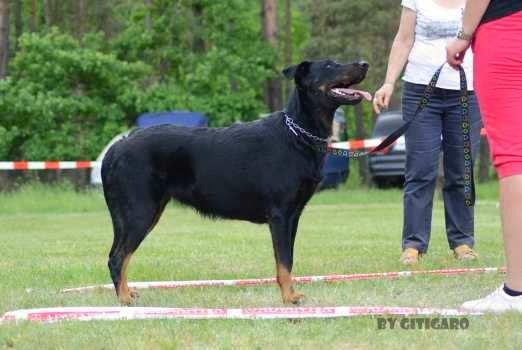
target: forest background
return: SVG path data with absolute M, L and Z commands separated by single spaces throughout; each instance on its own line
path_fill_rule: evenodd
M 327 1 L 295 0 L 0 0 L 0 160 L 61 160 L 94 159 L 112 137 L 133 125 L 137 116 L 146 112 L 185 110 L 201 112 L 209 117 L 211 127 L 226 126 L 234 122 L 254 120 L 267 113 L 282 109 L 293 88 L 292 83 L 283 79 L 280 70 L 303 60 L 329 58 L 344 62 L 363 59 L 370 63 L 370 72 L 361 87 L 371 92 L 375 91 L 383 81 L 389 52 L 397 29 L 401 10 L 400 0 L 331 0 Z M 348 136 L 362 140 L 370 135 L 376 116 L 368 103 L 346 109 Z M 487 146 L 481 152 L 481 179 L 488 178 Z M 400 108 L 400 94 L 398 90 L 392 102 L 392 109 Z M 366 166 L 359 166 L 362 183 L 367 181 Z

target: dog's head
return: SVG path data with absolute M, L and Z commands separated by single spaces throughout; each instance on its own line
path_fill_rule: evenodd
M 340 64 L 331 60 L 323 60 L 321 61 L 305 61 L 299 64 L 284 69 L 282 73 L 286 78 L 295 80 L 296 88 L 300 91 L 315 99 L 319 99 L 320 104 L 336 108 L 341 105 L 353 105 L 358 103 L 364 99 L 371 100 L 371 96 L 368 92 L 352 89 L 352 86 L 363 81 L 370 66 L 364 61 L 346 64 Z

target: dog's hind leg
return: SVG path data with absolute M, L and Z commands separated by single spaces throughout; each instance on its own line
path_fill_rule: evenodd
M 108 266 L 116 291 L 118 297 L 121 303 L 127 305 L 131 303 L 133 298 L 137 297 L 137 293 L 130 291 L 128 287 L 128 266 L 132 255 L 146 236 L 153 228 L 159 219 L 168 201 L 169 197 L 159 198 L 149 193 L 140 195 L 138 200 L 123 200 L 120 198 L 115 201 L 107 200 L 113 221 L 114 231 L 114 241 L 109 256 Z
M 284 303 L 289 303 L 296 304 L 300 303 L 304 295 L 295 291 L 293 287 L 293 282 L 291 273 L 293 262 L 293 252 L 294 230 L 294 222 L 296 223 L 294 215 L 288 213 L 280 210 L 273 210 L 269 223 L 271 232 L 274 251 L 274 255 L 276 263 L 277 279 L 281 292 Z

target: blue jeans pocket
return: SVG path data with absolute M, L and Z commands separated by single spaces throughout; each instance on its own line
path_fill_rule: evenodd
M 411 82 L 405 82 L 403 88 L 403 92 L 401 101 L 402 107 L 403 116 L 403 120 L 407 122 L 411 120 L 415 117 L 415 113 L 417 109 L 426 88 L 426 85 L 410 83 Z

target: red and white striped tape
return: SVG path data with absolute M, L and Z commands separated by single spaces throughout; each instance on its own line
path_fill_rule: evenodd
M 329 144 L 329 147 L 348 150 L 359 150 L 373 148 L 379 145 L 383 139 L 384 138 L 374 138 L 372 139 L 356 140 L 352 140 L 341 142 L 337 142 Z
M 317 282 L 335 282 L 361 280 L 384 279 L 390 279 L 402 277 L 410 277 L 420 275 L 430 275 L 449 276 L 473 273 L 486 273 L 505 272 L 505 267 L 487 267 L 483 268 L 463 268 L 449 269 L 427 270 L 390 272 L 365 273 L 361 274 L 346 274 L 318 276 L 309 276 L 293 277 L 294 283 L 307 284 Z M 139 289 L 159 288 L 161 289 L 191 287 L 230 286 L 236 286 L 234 287 L 273 284 L 277 283 L 275 278 L 262 278 L 258 279 L 219 280 L 172 281 L 146 282 L 130 282 L 128 287 Z M 62 293 L 81 292 L 96 289 L 114 289 L 113 284 L 105 284 L 103 285 L 95 285 L 83 287 L 62 289 Z
M 357 150 L 373 148 L 379 145 L 384 138 L 372 138 L 374 139 L 354 140 L 350 140 L 342 142 L 336 142 L 329 145 L 330 147 L 347 150 Z M 487 135 L 485 129 L 481 129 L 481 136 Z M 397 142 L 401 142 L 404 143 L 404 139 L 400 138 Z
M 456 309 L 378 306 L 374 307 L 362 306 L 341 306 L 337 307 L 279 307 L 257 308 L 230 308 L 177 308 L 155 307 L 66 307 L 18 310 L 8 312 L 0 319 L 0 323 L 16 321 L 26 321 L 49 322 L 69 320 L 85 321 L 102 320 L 134 320 L 157 319 L 292 319 L 315 318 L 332 318 L 362 316 L 379 315 L 411 316 L 418 315 L 458 316 L 481 315 L 481 313 L 471 313 Z
M 94 167 L 97 165 L 97 162 L 91 161 L 2 161 L 0 164 L 0 170 L 46 170 L 69 169 L 86 169 Z
M 29 321 L 50 322 L 68 320 L 88 321 L 95 320 L 134 320 L 157 319 L 286 319 L 309 318 L 329 318 L 380 315 L 410 316 L 417 315 L 461 316 L 478 315 L 482 313 L 471 313 L 455 309 L 404 307 L 372 306 L 340 306 L 338 307 L 289 307 L 233 309 L 219 308 L 215 309 L 203 308 L 120 307 L 70 307 L 18 310 L 5 313 L 0 322 L 23 321 Z M 306 276 L 293 278 L 296 283 L 328 282 L 379 279 L 405 277 L 420 275 L 433 275 L 446 276 L 473 273 L 505 272 L 505 268 L 488 267 L 484 268 L 466 268 L 372 273 L 344 275 Z M 158 282 L 142 282 L 128 283 L 131 288 L 168 288 L 218 286 L 238 286 L 272 284 L 276 282 L 274 278 L 263 278 L 260 279 L 184 281 Z M 111 284 L 67 289 L 62 292 L 75 292 L 99 288 L 114 289 Z
M 0 170 L 47 170 L 70 169 L 86 169 L 100 166 L 99 162 L 93 161 L 0 161 Z M 383 138 L 372 138 L 374 139 L 354 140 L 332 143 L 328 146 L 335 148 L 347 150 L 359 150 L 373 148 L 380 144 Z M 486 135 L 485 130 L 481 129 L 481 135 Z

